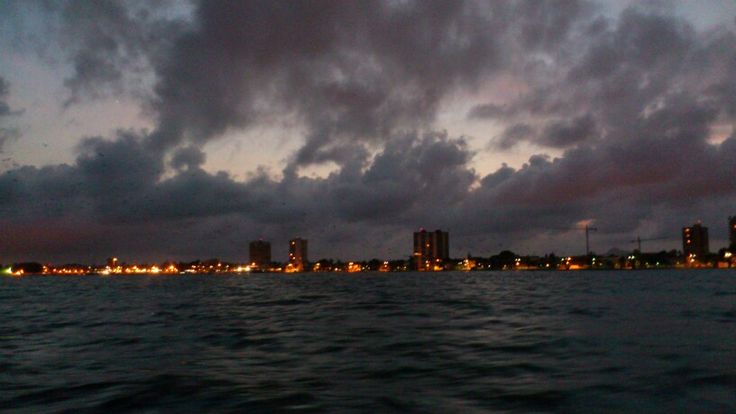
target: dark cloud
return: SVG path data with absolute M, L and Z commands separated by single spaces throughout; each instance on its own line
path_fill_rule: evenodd
M 40 4 L 47 17 L 42 21 L 48 31 L 47 36 L 59 43 L 61 57 L 68 60 L 71 65 L 71 74 L 63 81 L 70 94 L 63 105 L 68 106 L 85 100 L 129 93 L 136 95 L 146 95 L 145 89 L 151 67 L 164 48 L 175 38 L 186 23 L 180 19 L 171 17 L 167 11 L 177 4 L 173 2 L 163 1 L 147 2 L 102 0 L 92 2 L 76 1 L 44 2 Z M 49 50 L 48 43 L 35 46 L 53 61 L 59 53 L 56 49 Z M 38 4 L 28 4 L 20 6 L 34 9 Z M 32 39 L 34 43 L 39 43 L 40 39 Z
M 566 148 L 584 142 L 588 142 L 596 137 L 596 127 L 594 119 L 589 115 L 584 115 L 568 121 L 560 121 L 552 122 L 546 126 L 538 142 L 543 145 L 558 148 Z
M 400 257 L 409 254 L 411 230 L 420 226 L 450 230 L 453 255 L 496 253 L 501 247 L 536 253 L 583 251 L 576 224 L 591 221 L 598 227 L 593 250 L 606 250 L 644 231 L 670 237 L 677 247 L 678 228 L 699 218 L 711 226 L 714 239 L 725 238 L 725 220 L 736 200 L 736 137 L 711 136 L 736 124 L 736 42 L 731 28 L 702 32 L 664 8 L 631 7 L 618 16 L 599 16 L 588 2 L 379 2 L 203 2 L 195 4 L 192 22 L 134 12 L 146 9 L 138 3 L 65 3 L 59 7 L 66 21 L 73 72 L 67 83 L 73 97 L 126 88 L 124 79 L 139 68 L 153 69 L 154 85 L 145 106 L 156 122 L 153 132 L 120 131 L 111 138 L 94 137 L 82 140 L 74 165 L 15 168 L 0 176 L 0 221 L 14 236 L 0 240 L 0 249 L 16 256 L 32 250 L 62 257 L 73 239 L 80 255 L 92 251 L 101 257 L 112 250 L 147 259 L 211 254 L 238 260 L 249 238 L 266 237 L 280 247 L 295 234 L 309 238 L 315 255 L 366 258 L 373 256 Z M 302 127 L 304 144 L 289 157 L 279 180 L 259 170 L 241 182 L 226 172 L 205 172 L 203 145 L 229 131 L 272 124 L 285 119 Z M 523 141 L 558 155 L 534 155 L 520 168 L 504 166 L 482 177 L 472 168 L 475 152 L 464 138 L 437 131 L 434 118 L 446 97 L 466 94 L 479 98 L 466 117 L 476 121 L 491 120 L 503 131 L 486 151 L 504 151 Z M 504 79 L 514 77 L 516 95 L 507 99 L 479 96 L 486 81 Z M 300 167 L 335 162 L 338 169 L 322 178 L 300 176 Z
M 154 185 L 163 172 L 163 163 L 157 154 L 148 152 L 140 143 L 141 138 L 132 131 L 120 131 L 115 140 L 106 140 L 100 137 L 86 138 L 80 143 L 80 154 L 77 160 L 77 166 L 87 185 L 87 191 L 93 196 L 99 196 L 113 200 L 124 199 L 132 194 L 146 192 Z
M 559 230 L 591 218 L 603 232 L 595 236 L 607 247 L 626 242 L 626 237 L 644 227 L 660 236 L 669 236 L 677 247 L 679 228 L 698 219 L 710 224 L 713 237 L 725 238 L 725 220 L 736 197 L 734 164 L 730 154 L 734 143 L 731 137 L 719 145 L 710 144 L 709 138 L 714 124 L 735 125 L 727 94 L 734 82 L 731 69 L 735 50 L 732 32 L 722 30 L 700 35 L 687 23 L 666 13 L 627 9 L 614 24 L 597 18 L 582 37 L 569 39 L 583 53 L 569 56 L 545 76 L 526 76 L 531 91 L 503 105 L 503 116 L 499 117 L 500 106 L 489 106 L 489 117 L 506 121 L 506 129 L 496 141 L 496 148 L 508 148 L 520 141 L 528 141 L 543 147 L 569 148 L 559 158 L 532 157 L 527 165 L 517 170 L 505 167 L 482 179 L 480 187 L 470 193 L 464 221 L 458 223 L 469 236 L 476 228 L 487 234 L 499 233 L 498 239 L 529 247 L 550 245 L 552 240 L 570 240 Z M 479 119 L 485 106 L 478 106 L 468 114 Z M 487 205 L 495 206 L 491 212 L 481 207 Z
M 481 180 L 481 186 L 471 193 L 465 216 L 469 232 L 476 228 L 485 230 L 494 229 L 504 235 L 533 228 L 542 233 L 552 232 L 586 219 L 593 219 L 600 229 L 606 232 L 606 239 L 609 246 L 637 229 L 641 223 L 650 220 L 658 224 L 658 231 L 676 241 L 678 227 L 703 217 L 715 227 L 715 234 L 725 237 L 725 218 L 731 213 L 727 210 L 714 210 L 709 205 L 725 206 L 736 200 L 736 162 L 732 156 L 736 142 L 732 136 L 718 146 L 708 143 L 708 127 L 716 118 L 718 111 L 693 97 L 674 95 L 662 102 L 660 108 L 642 118 L 628 129 L 639 133 L 635 136 L 619 137 L 592 145 L 568 149 L 560 158 L 532 157 L 528 164 L 517 170 L 505 167 Z M 489 216 L 483 208 L 472 207 L 494 205 L 494 214 Z M 660 211 L 667 211 L 668 217 L 659 216 Z
M 283 243 L 296 233 L 312 239 L 318 251 L 357 255 L 361 246 L 326 245 L 335 238 L 353 238 L 355 234 L 343 232 L 345 228 L 360 229 L 361 234 L 381 231 L 396 234 L 393 228 L 401 228 L 409 220 L 448 223 L 425 208 L 432 203 L 441 203 L 449 208 L 458 204 L 476 179 L 475 173 L 466 166 L 472 155 L 463 139 L 453 139 L 442 133 L 404 135 L 391 141 L 387 147 L 366 163 L 366 168 L 344 169 L 325 178 L 292 177 L 277 182 L 260 174 L 246 181 L 237 181 L 224 172 L 210 174 L 198 168 L 198 151 L 191 149 L 177 153 L 189 166 L 168 179 L 164 176 L 161 163 L 145 149 L 145 138 L 128 131 L 121 131 L 115 139 L 87 138 L 81 145 L 81 153 L 74 165 L 41 168 L 25 167 L 7 172 L 0 177 L 0 210 L 4 222 L 21 231 L 23 224 L 32 230 L 40 222 L 50 231 L 45 243 L 49 251 L 61 252 L 67 242 L 61 235 L 66 234 L 67 222 L 77 223 L 84 228 L 103 228 L 111 230 L 91 237 L 135 237 L 147 240 L 139 246 L 129 245 L 126 240 L 117 240 L 123 245 L 128 245 L 128 252 L 139 257 L 152 258 L 174 254 L 178 248 L 188 251 L 185 245 L 207 228 L 203 223 L 231 223 L 246 234 L 236 237 L 242 248 L 249 234 L 264 234 Z M 202 251 L 232 251 L 228 237 L 206 237 L 212 244 Z M 162 241 L 159 231 L 173 228 L 183 241 L 169 240 L 153 248 L 148 240 Z M 8 240 L 6 247 L 17 254 L 21 252 L 19 245 Z M 222 235 L 232 235 L 234 230 L 224 224 Z M 370 221 L 378 226 L 372 230 L 363 227 Z
M 10 107 L 6 101 L 9 91 L 9 84 L 4 78 L 0 77 L 0 117 L 9 116 L 11 113 Z
M 722 213 L 707 206 L 736 201 L 735 169 L 736 137 L 715 146 L 693 136 L 692 119 L 680 119 L 676 108 L 667 108 L 642 122 L 671 123 L 673 136 L 613 142 L 591 148 L 570 149 L 560 159 L 534 155 L 520 170 L 505 166 L 481 179 L 467 164 L 473 155 L 463 140 L 440 134 L 410 134 L 391 139 L 385 148 L 360 167 L 344 168 L 324 178 L 292 177 L 277 181 L 261 174 L 239 182 L 226 173 L 207 173 L 192 164 L 172 177 L 164 178 L 159 165 L 149 160 L 141 137 L 125 132 L 115 142 L 92 138 L 84 142 L 84 152 L 73 166 L 13 169 L 0 177 L 0 196 L 3 221 L 15 229 L 43 227 L 49 231 L 43 246 L 52 254 L 61 255 L 68 240 L 61 236 L 70 230 L 67 223 L 79 223 L 79 237 L 106 238 L 95 252 L 124 248 L 126 253 L 138 258 L 186 257 L 207 252 L 232 258 L 243 258 L 242 249 L 250 238 L 264 236 L 283 248 L 288 238 L 299 234 L 312 240 L 315 254 L 365 258 L 376 255 L 404 256 L 410 247 L 410 230 L 419 225 L 450 229 L 455 253 L 469 250 L 493 253 L 498 247 L 579 251 L 579 233 L 569 229 L 582 220 L 593 219 L 600 230 L 595 239 L 602 247 L 629 239 L 643 221 L 656 220 L 664 210 L 667 216 L 657 229 L 663 235 L 677 238 L 676 229 L 664 227 L 664 223 L 681 225 L 699 218 L 717 225 Z M 567 241 L 555 246 L 534 244 L 541 237 Z M 11 243 L 3 247 L 11 254 L 22 254 L 21 246 Z M 122 173 L 140 164 L 141 170 L 127 175 Z M 88 234 L 89 228 L 100 229 L 101 234 Z M 142 239 L 137 245 L 128 238 Z
M 329 161 L 349 162 L 356 143 L 383 141 L 398 129 L 414 128 L 432 120 L 440 100 L 449 90 L 473 84 L 499 67 L 499 54 L 492 23 L 494 15 L 473 2 L 326 2 L 283 5 L 270 2 L 205 2 L 199 3 L 196 13 L 198 25 L 179 39 L 157 67 L 159 77 L 153 106 L 158 112 L 160 129 L 153 144 L 167 148 L 184 140 L 203 142 L 221 134 L 230 128 L 243 128 L 271 119 L 273 113 L 295 117 L 306 125 L 305 144 L 292 160 L 296 166 Z
M 170 162 L 171 166 L 177 170 L 187 169 L 188 170 L 192 170 L 201 166 L 206 161 L 206 154 L 201 149 L 194 147 L 185 147 L 179 149 L 174 153 Z
M 736 33 L 728 31 L 717 31 L 704 47 L 700 48 L 693 54 L 692 61 L 700 63 L 696 75 L 700 77 L 692 80 L 699 83 L 705 80 L 712 80 L 712 83 L 703 85 L 705 94 L 716 102 L 732 120 L 736 115 L 736 46 Z
M 504 108 L 498 104 L 488 103 L 474 106 L 468 113 L 468 119 L 494 119 L 501 118 L 505 113 Z
M 463 139 L 449 139 L 446 134 L 431 133 L 420 137 L 415 134 L 411 134 L 393 139 L 387 145 L 371 162 L 370 166 L 363 172 L 350 172 L 337 175 L 332 202 L 336 206 L 341 217 L 349 221 L 371 221 L 396 223 L 413 218 L 417 220 L 436 220 L 431 213 L 424 210 L 424 206 L 435 203 L 450 208 L 464 197 L 467 190 L 476 178 L 474 172 L 466 167 L 472 156 Z
M 20 110 L 12 110 L 7 101 L 10 89 L 9 83 L 0 75 L 0 154 L 2 154 L 4 146 L 10 141 L 18 139 L 21 135 L 19 130 L 17 128 L 10 126 L 8 120 L 13 116 L 19 115 L 24 111 Z
M 544 2 L 524 1 L 516 2 L 513 8 L 511 19 L 515 24 L 513 30 L 515 39 L 519 39 L 524 51 L 540 51 L 547 52 L 554 49 L 568 37 L 578 19 L 588 14 L 592 7 L 589 3 L 580 1 L 553 0 Z
M 535 135 L 536 131 L 534 127 L 525 123 L 518 123 L 508 126 L 503 132 L 503 133 L 492 142 L 493 146 L 502 149 L 507 149 L 512 147 L 522 141 L 531 140 L 534 135 Z

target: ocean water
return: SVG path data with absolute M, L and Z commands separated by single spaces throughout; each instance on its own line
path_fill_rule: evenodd
M 324 274 L 223 276 L 29 277 L 0 279 L 0 411 L 37 413 L 146 412 L 336 412 L 421 412 L 425 413 L 476 412 L 683 412 L 736 413 L 736 272 L 728 270 L 697 271 L 493 272 L 421 274 L 416 273 L 337 275 Z

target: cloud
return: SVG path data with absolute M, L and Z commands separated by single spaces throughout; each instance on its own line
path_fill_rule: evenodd
M 499 105 L 491 103 L 475 105 L 468 113 L 467 118 L 470 119 L 497 119 L 502 117 L 505 113 L 504 108 Z
M 8 82 L 0 75 L 0 154 L 2 154 L 4 146 L 9 142 L 18 139 L 21 135 L 20 131 L 15 127 L 9 126 L 7 122 L 9 118 L 16 116 L 22 113 L 22 110 L 12 110 L 7 101 L 7 98 L 9 94 L 10 86 Z
M 360 234 L 382 231 L 391 232 L 411 219 L 441 222 L 425 206 L 438 201 L 449 207 L 458 203 L 476 179 L 476 174 L 466 166 L 472 155 L 463 139 L 448 137 L 446 133 L 408 134 L 396 138 L 382 151 L 366 162 L 366 168 L 344 169 L 325 178 L 290 177 L 279 182 L 259 174 L 246 181 L 237 181 L 225 172 L 210 174 L 198 168 L 201 154 L 191 148 L 176 154 L 177 165 L 187 165 L 171 177 L 164 177 L 161 161 L 145 149 L 146 136 L 129 131 L 120 131 L 112 141 L 96 137 L 85 139 L 80 146 L 80 154 L 73 166 L 25 167 L 9 171 L 0 176 L 0 210 L 4 222 L 20 232 L 24 226 L 36 235 L 38 224 L 49 230 L 44 244 L 50 256 L 64 250 L 67 222 L 77 223 L 82 228 L 105 228 L 111 230 L 90 236 L 84 229 L 79 232 L 93 238 L 117 237 L 120 244 L 128 246 L 130 254 L 151 259 L 176 253 L 177 248 L 190 251 L 172 240 L 162 241 L 159 232 L 174 229 L 185 241 L 232 221 L 246 234 L 264 234 L 282 242 L 298 233 L 310 238 L 319 247 L 315 251 L 357 254 L 354 246 L 325 246 L 336 237 L 354 243 Z M 209 251 L 233 251 L 230 238 L 210 240 Z M 162 245 L 154 247 L 148 242 L 136 246 L 128 244 L 126 236 L 161 241 Z M 17 254 L 29 241 L 19 244 L 7 239 L 2 246 Z M 342 233 L 345 228 L 360 230 L 356 233 Z M 92 249 L 103 256 L 103 247 Z M 108 239 L 101 246 L 116 245 Z M 375 223 L 375 229 L 366 228 L 367 223 Z M 231 234 L 226 225 L 222 234 Z
M 64 102 L 65 107 L 90 100 L 125 94 L 141 97 L 146 95 L 146 85 L 151 83 L 150 72 L 154 61 L 185 26 L 185 19 L 177 13 L 170 13 L 174 7 L 185 7 L 183 3 L 179 4 L 168 1 L 145 2 L 101 0 L 92 2 L 67 1 L 35 3 L 20 2 L 12 6 L 30 16 L 26 25 L 40 24 L 46 31 L 43 41 L 30 34 L 20 38 L 34 45 L 47 60 L 54 61 L 62 59 L 70 63 L 69 75 L 62 81 L 69 92 Z
M 89 250 L 101 258 L 124 245 L 126 254 L 147 260 L 168 257 L 192 259 L 207 252 L 233 259 L 243 257 L 242 248 L 250 238 L 264 236 L 280 246 L 296 234 L 311 239 L 315 255 L 360 258 L 385 255 L 402 258 L 409 251 L 411 229 L 420 226 L 450 229 L 454 251 L 496 252 L 499 245 L 538 252 L 542 249 L 576 253 L 578 233 L 570 230 L 581 220 L 592 219 L 599 229 L 593 249 L 627 240 L 643 224 L 667 212 L 656 231 L 676 239 L 678 234 L 666 225 L 689 223 L 697 218 L 717 224 L 723 213 L 710 207 L 736 201 L 736 185 L 732 179 L 736 157 L 736 138 L 732 137 L 717 146 L 692 137 L 691 119 L 680 119 L 674 103 L 641 124 L 672 122 L 673 136 L 605 143 L 595 147 L 570 149 L 560 158 L 534 156 L 519 170 L 505 166 L 481 178 L 469 166 L 473 153 L 462 138 L 451 138 L 444 133 L 408 134 L 393 138 L 381 152 L 351 169 L 344 168 L 324 178 L 290 177 L 278 181 L 261 174 L 240 182 L 226 173 L 207 173 L 191 163 L 171 177 L 164 177 L 160 164 L 150 160 L 145 148 L 145 138 L 124 130 L 116 140 L 87 139 L 75 165 L 38 168 L 25 167 L 7 172 L 0 177 L 0 211 L 6 224 L 38 233 L 37 225 L 49 230 L 42 247 L 50 257 L 63 256 L 69 222 L 78 223 L 80 238 L 106 239 Z M 12 254 L 21 254 L 20 246 L 7 240 L 2 247 Z M 559 245 L 534 244 L 557 237 Z M 90 228 L 100 229 L 100 234 L 88 234 Z M 135 245 L 128 238 L 147 240 Z M 129 175 L 124 171 L 141 167 Z
M 6 101 L 7 96 L 9 92 L 9 84 L 4 78 L 0 77 L 0 117 L 9 116 L 11 113 L 10 107 Z
M 548 124 L 539 139 L 539 143 L 546 146 L 557 148 L 566 148 L 582 142 L 588 142 L 596 137 L 596 127 L 595 122 L 590 115 L 584 115 L 568 121 L 555 121 Z
M 191 147 L 185 147 L 178 150 L 174 153 L 170 162 L 171 166 L 177 170 L 183 170 L 181 169 L 192 170 L 199 168 L 206 161 L 206 154 L 201 149 L 189 146 Z
M 104 257 L 116 250 L 145 259 L 215 255 L 231 259 L 242 258 L 249 239 L 265 236 L 280 247 L 295 234 L 307 237 L 315 254 L 355 258 L 407 256 L 411 247 L 411 231 L 420 226 L 450 230 L 453 255 L 496 253 L 500 246 L 526 252 L 578 253 L 582 250 L 576 223 L 590 219 L 599 229 L 592 245 L 597 252 L 632 239 L 632 234 L 645 231 L 671 237 L 676 246 L 678 228 L 699 218 L 712 226 L 713 239 L 725 237 L 725 221 L 736 198 L 736 137 L 715 133 L 735 126 L 736 44 L 731 27 L 698 32 L 689 22 L 665 9 L 631 7 L 616 16 L 601 16 L 589 2 L 319 2 L 297 3 L 208 1 L 195 4 L 191 20 L 171 19 L 164 13 L 140 14 L 140 3 L 63 4 L 72 73 L 66 85 L 74 98 L 128 88 L 128 76 L 150 79 L 144 106 L 156 123 L 152 131 L 119 131 L 111 136 L 82 139 L 75 162 L 70 165 L 13 168 L 0 176 L 0 220 L 15 236 L 0 241 L 0 249 L 18 257 L 31 251 L 45 257 L 64 257 L 70 235 L 81 247 L 72 254 Z M 243 181 L 229 173 L 204 171 L 206 144 L 229 132 L 286 120 L 299 126 L 301 147 L 286 156 L 282 179 L 257 171 Z M 471 108 L 466 117 L 479 124 L 489 119 L 502 130 L 487 149 L 473 149 L 466 138 L 444 132 L 435 117 L 447 98 L 468 98 Z M 522 142 L 539 150 L 520 168 L 505 165 L 482 177 L 473 167 L 478 151 L 504 152 Z M 303 177 L 299 168 L 333 162 L 338 168 L 324 177 Z M 510 96 L 498 96 L 487 86 L 511 77 L 519 84 Z
M 477 3 L 415 2 L 376 2 L 359 3 L 328 2 L 281 5 L 270 2 L 200 2 L 196 10 L 197 26 L 177 39 L 172 49 L 156 66 L 158 80 L 152 105 L 159 114 L 159 132 L 154 143 L 165 148 L 183 142 L 206 142 L 233 128 L 247 128 L 271 119 L 274 114 L 297 119 L 305 125 L 304 145 L 292 160 L 294 167 L 330 161 L 342 164 L 350 161 L 356 143 L 379 143 L 401 130 L 414 129 L 432 122 L 441 99 L 452 89 L 472 86 L 499 66 L 499 53 L 492 23 L 494 15 Z
M 701 218 L 713 226 L 718 237 L 725 237 L 725 218 L 733 212 L 712 208 L 717 205 L 723 208 L 736 201 L 735 161 L 732 156 L 736 143 L 733 136 L 717 146 L 708 142 L 708 126 L 718 117 L 718 110 L 692 96 L 674 95 L 663 101 L 661 107 L 629 126 L 628 131 L 639 131 L 635 136 L 623 136 L 589 145 L 568 149 L 558 158 L 534 156 L 518 171 L 505 166 L 482 179 L 478 188 L 472 191 L 463 207 L 465 231 L 499 232 L 504 240 L 527 239 L 530 244 L 539 235 L 570 227 L 580 220 L 593 219 L 605 236 L 609 247 L 637 230 L 642 223 L 652 221 L 660 234 L 678 240 L 677 228 Z M 494 206 L 491 212 L 481 206 Z M 529 229 L 536 229 L 535 233 L 529 235 Z
M 506 127 L 502 134 L 493 141 L 492 145 L 501 149 L 508 149 L 522 141 L 530 140 L 535 135 L 536 131 L 534 127 L 528 124 L 522 123 L 518 123 Z

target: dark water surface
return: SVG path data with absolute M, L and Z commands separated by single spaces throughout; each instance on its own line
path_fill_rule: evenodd
M 555 272 L 322 275 L 66 277 L 0 278 L 0 411 L 35 413 L 54 412 L 493 412 L 736 412 L 736 271 Z

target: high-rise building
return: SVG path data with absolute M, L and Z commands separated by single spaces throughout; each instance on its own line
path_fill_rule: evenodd
M 437 229 L 433 232 L 428 232 L 421 228 L 420 231 L 413 234 L 414 242 L 413 257 L 414 255 L 415 266 L 417 270 L 433 270 L 437 264 L 449 258 L 449 233 Z
M 701 225 L 701 223 L 695 223 L 692 227 L 684 227 L 682 230 L 683 244 L 683 251 L 686 257 L 688 257 L 697 261 L 702 261 L 709 252 L 709 247 L 708 228 Z
M 729 217 L 729 232 L 730 248 L 735 250 L 736 246 L 736 216 L 732 216 L 734 217 Z
M 267 269 L 271 262 L 271 245 L 269 242 L 260 240 L 250 242 L 249 247 L 249 251 L 250 265 L 258 270 L 263 270 Z
M 295 271 L 303 271 L 306 267 L 308 263 L 308 257 L 307 240 L 300 238 L 296 238 L 289 241 L 289 263 Z

